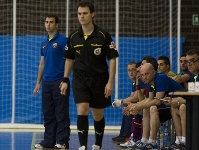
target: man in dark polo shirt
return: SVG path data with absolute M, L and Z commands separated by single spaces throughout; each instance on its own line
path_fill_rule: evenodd
M 78 14 L 78 18 L 81 25 L 79 29 L 74 32 L 70 34 L 64 56 L 66 58 L 64 78 L 60 88 L 62 94 L 66 94 L 66 90 L 68 87 L 67 81 L 73 68 L 73 73 L 72 86 L 73 90 L 74 100 L 76 104 L 78 113 L 77 121 L 78 137 L 79 135 L 80 146 L 79 150 L 87 150 L 88 129 L 89 125 L 88 120 L 89 108 L 91 108 L 92 114 L 94 121 L 94 125 L 95 131 L 96 141 L 92 147 L 93 150 L 97 150 L 101 149 L 104 130 L 105 124 L 105 120 L 103 114 L 105 108 L 111 105 L 111 94 L 112 94 L 115 75 L 116 69 L 116 59 L 119 55 L 110 34 L 93 23 L 94 13 L 94 5 L 89 2 L 80 2 L 77 7 Z M 109 67 L 107 66 L 107 59 L 109 62 Z
M 69 148 L 70 127 L 69 108 L 69 98 L 70 90 L 69 88 L 66 95 L 61 95 L 60 92 L 59 86 L 64 76 L 64 68 L 65 60 L 63 57 L 64 52 L 67 41 L 66 37 L 58 32 L 58 24 L 59 20 L 56 14 L 48 14 L 45 19 L 45 27 L 48 34 L 41 44 L 40 51 L 41 55 L 40 60 L 37 79 L 35 88 L 33 92 L 35 96 L 40 89 L 40 84 L 42 81 L 42 110 L 44 117 L 44 128 L 45 126 L 44 139 L 39 143 L 34 145 L 36 149 L 48 148 L 52 148 L 57 147 L 55 148 L 62 149 Z

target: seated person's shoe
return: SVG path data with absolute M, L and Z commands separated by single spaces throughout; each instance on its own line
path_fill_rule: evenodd
M 115 142 L 125 142 L 126 137 L 120 136 L 118 136 L 111 139 Z
M 139 140 L 138 141 L 133 144 L 134 145 L 128 146 L 126 146 L 130 149 L 137 149 L 140 145 L 144 144 Z
M 39 144 L 35 144 L 35 149 L 37 150 L 44 149 L 42 148 L 44 147 Z
M 128 148 L 128 146 L 132 146 L 136 143 L 134 141 L 130 139 L 130 140 L 122 144 L 119 145 L 124 148 Z
M 150 143 L 143 143 L 143 144 L 138 146 L 138 149 L 142 149 L 145 150 L 149 149 L 152 150 L 150 149 L 157 150 L 158 150 L 158 146 L 157 143 L 154 145 L 153 145 Z
M 174 142 L 175 143 L 172 143 L 170 147 L 164 147 L 160 149 L 163 150 L 176 150 L 174 149 L 179 150 L 177 149 L 181 150 L 185 150 L 185 145 L 183 144 L 178 144 Z

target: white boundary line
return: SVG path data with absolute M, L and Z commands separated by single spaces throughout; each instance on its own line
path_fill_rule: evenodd
M 32 131 L 37 132 L 44 132 L 44 126 L 40 124 L 4 124 L 0 123 L 0 131 L 10 131 L 21 132 L 19 131 L 24 132 L 28 132 Z M 105 133 L 119 133 L 121 127 L 119 126 L 105 126 Z M 70 128 L 71 128 L 71 132 L 76 132 L 77 130 L 77 129 L 76 125 L 71 125 Z M 89 132 L 94 132 L 94 126 L 89 126 Z

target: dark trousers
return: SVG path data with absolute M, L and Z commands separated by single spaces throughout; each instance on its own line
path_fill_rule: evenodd
M 70 133 L 70 128 L 69 109 L 69 102 L 70 86 L 69 86 L 67 90 L 67 94 L 64 96 L 60 94 L 60 90 L 59 86 L 62 80 L 61 79 L 59 80 L 50 82 L 44 81 L 42 81 L 42 109 L 44 117 L 44 124 L 45 130 L 44 135 L 44 139 L 41 143 L 41 145 L 47 148 L 54 147 L 55 143 L 61 144 L 65 144 L 68 148 L 69 142 L 68 144 Z M 68 85 L 71 85 L 69 81 Z
M 131 133 L 131 127 L 133 115 L 128 115 L 130 116 L 123 115 L 122 123 L 120 132 L 119 136 L 126 137 L 130 137 Z

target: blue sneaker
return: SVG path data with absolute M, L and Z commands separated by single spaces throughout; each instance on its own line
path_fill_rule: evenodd
M 139 145 L 137 149 L 147 150 L 149 149 L 152 150 L 150 149 L 154 150 L 158 150 L 158 146 L 157 143 L 154 145 L 153 145 L 150 143 L 143 143 Z

